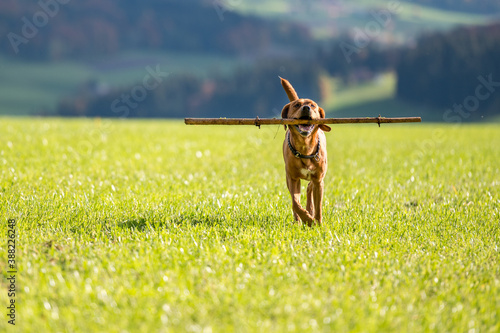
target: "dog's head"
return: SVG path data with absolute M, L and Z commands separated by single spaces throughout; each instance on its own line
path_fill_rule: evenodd
M 291 102 L 284 106 L 281 114 L 282 118 L 303 119 L 311 120 L 325 118 L 325 114 L 324 110 L 320 107 L 313 101 L 309 99 L 298 99 Z M 296 125 L 290 126 L 290 130 L 296 130 L 301 136 L 306 137 L 317 131 L 318 127 L 319 128 L 328 133 L 331 129 L 329 126 L 321 124 L 323 125 Z

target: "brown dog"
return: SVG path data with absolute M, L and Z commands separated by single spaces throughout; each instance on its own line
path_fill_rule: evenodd
M 327 169 L 327 161 L 326 138 L 324 132 L 328 132 L 332 129 L 326 125 L 289 125 L 283 145 L 283 155 L 285 163 L 287 185 L 292 198 L 292 205 L 294 218 L 297 222 L 299 219 L 310 227 L 316 222 L 321 225 L 322 219 L 322 206 L 324 183 L 324 179 Z M 314 119 L 325 118 L 325 111 L 310 99 L 300 99 L 292 86 L 287 80 L 280 78 L 282 86 L 285 90 L 290 101 L 282 110 L 281 118 L 308 119 Z M 305 209 L 300 205 L 301 178 L 310 182 L 307 188 L 307 204 Z

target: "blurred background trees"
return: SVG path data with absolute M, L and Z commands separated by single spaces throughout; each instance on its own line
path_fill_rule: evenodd
M 278 116 L 286 98 L 279 84 L 278 74 L 290 80 L 301 96 L 318 99 L 331 115 L 421 114 L 433 120 L 442 120 L 445 111 L 475 92 L 479 76 L 491 76 L 493 81 L 500 82 L 500 24 L 496 23 L 500 12 L 499 1 L 416 0 L 411 2 L 400 1 L 398 11 L 388 12 L 387 1 L 321 1 L 310 3 L 300 0 L 288 2 L 257 0 L 250 6 L 244 2 L 214 0 L 109 0 L 60 3 L 55 0 L 30 1 L 24 0 L 3 0 L 0 6 L 0 114 L 18 114 L 105 117 L 139 117 Z M 169 74 L 155 89 L 147 90 L 145 97 L 128 105 L 122 101 L 147 76 L 146 66 L 159 66 Z M 500 94 L 492 93 L 487 100 L 481 101 L 480 110 L 464 120 L 496 119 L 500 112 Z M 25 36 L 28 23 L 36 26 L 34 36 Z M 13 46 L 13 34 L 25 40 Z M 377 20 L 376 13 L 386 13 L 386 21 Z

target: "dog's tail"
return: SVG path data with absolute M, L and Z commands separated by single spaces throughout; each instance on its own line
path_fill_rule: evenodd
M 299 99 L 298 95 L 293 87 L 290 83 L 289 81 L 280 77 L 281 83 L 290 101 L 291 102 Z

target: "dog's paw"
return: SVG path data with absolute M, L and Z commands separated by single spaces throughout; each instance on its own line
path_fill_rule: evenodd
M 307 226 L 312 228 L 316 223 L 317 221 L 315 219 L 311 218 L 307 218 L 304 222 Z

